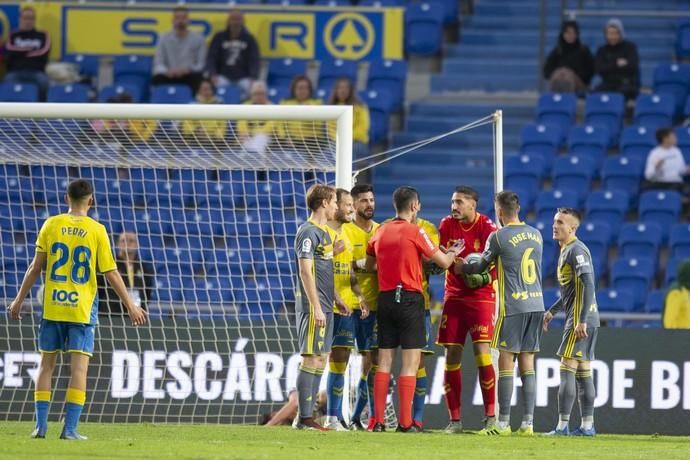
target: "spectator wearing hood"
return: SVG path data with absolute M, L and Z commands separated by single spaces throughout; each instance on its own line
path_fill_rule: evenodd
M 690 329 L 690 260 L 686 260 L 679 265 L 677 279 L 670 287 L 666 295 L 662 315 L 662 323 L 664 328 L 669 329 Z
M 260 67 L 260 55 L 258 45 L 253 35 L 245 28 L 243 15 L 241 11 L 234 9 L 229 12 L 226 29 L 214 35 L 209 48 L 206 63 L 206 70 L 216 87 L 235 86 L 241 89 L 243 98 L 248 98 L 252 82 L 258 79 Z
M 550 52 L 545 63 L 543 72 L 544 76 L 550 83 L 550 91 L 559 93 L 572 92 L 582 93 L 586 92 L 594 73 L 594 60 L 588 47 L 581 43 L 579 36 L 579 28 L 576 21 L 569 20 L 563 22 L 556 47 Z
M 622 22 L 617 19 L 611 19 L 606 23 L 605 32 L 606 43 L 597 50 L 595 61 L 595 69 L 602 79 L 602 81 L 595 90 L 605 92 L 619 92 L 624 94 L 627 99 L 633 99 L 639 94 L 640 80 L 639 60 L 636 44 L 624 39 L 624 31 Z

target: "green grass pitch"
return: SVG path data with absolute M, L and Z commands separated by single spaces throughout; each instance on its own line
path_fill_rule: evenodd
M 29 439 L 32 423 L 3 422 L 0 432 L 0 458 L 81 458 L 193 458 L 202 459 L 217 458 L 240 459 L 317 459 L 324 460 L 347 459 L 430 459 L 541 459 L 558 460 L 574 458 L 627 459 L 690 459 L 690 437 L 636 436 L 622 436 L 602 435 L 593 439 L 532 437 L 486 438 L 469 434 L 451 435 L 440 433 L 410 434 L 382 433 L 339 433 L 297 432 L 288 427 L 272 428 L 230 425 L 85 424 L 81 424 L 80 431 L 91 439 L 83 442 L 60 441 L 58 437 L 60 427 L 58 423 L 51 423 L 47 439 L 41 440 Z

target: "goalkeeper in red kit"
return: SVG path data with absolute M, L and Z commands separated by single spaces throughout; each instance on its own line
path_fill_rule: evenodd
M 443 312 L 436 342 L 446 348 L 444 386 L 450 422 L 446 429 L 448 433 L 462 433 L 461 412 L 461 400 L 462 380 L 461 363 L 463 350 L 467 334 L 471 336 L 487 420 L 495 418 L 495 397 L 496 378 L 491 358 L 490 343 L 493 337 L 495 313 L 495 295 L 490 275 L 480 274 L 465 276 L 455 274 L 452 266 L 446 273 L 446 279 Z M 451 214 L 442 220 L 439 227 L 441 247 L 449 247 L 460 241 L 464 241 L 464 248 L 460 255 L 466 257 L 472 253 L 481 253 L 484 249 L 489 235 L 497 230 L 490 218 L 477 212 L 478 193 L 473 189 L 465 186 L 458 186 L 452 196 Z

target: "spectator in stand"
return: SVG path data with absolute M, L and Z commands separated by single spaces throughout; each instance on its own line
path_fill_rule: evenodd
M 597 86 L 596 91 L 607 92 L 619 92 L 624 94 L 627 99 L 635 99 L 639 92 L 640 82 L 639 60 L 636 44 L 624 39 L 624 31 L 622 22 L 617 19 L 611 19 L 606 23 L 605 34 L 606 43 L 598 49 L 595 59 L 595 71 L 602 77 L 602 82 Z
M 119 147 L 129 147 L 138 143 L 144 143 L 150 140 L 158 125 L 156 120 L 97 120 L 90 120 L 90 126 L 94 135 L 91 139 L 92 141 L 105 143 Z M 106 103 L 115 103 L 124 104 L 133 103 L 133 99 L 127 92 L 122 94 L 108 98 Z
M 688 167 L 680 150 L 677 146 L 677 138 L 672 128 L 661 128 L 657 130 L 656 135 L 658 146 L 651 150 L 646 161 L 645 174 L 646 184 L 648 188 L 668 188 L 682 191 L 684 187 L 684 176 L 690 174 L 690 167 Z
M 227 122 L 224 120 L 185 120 L 182 124 L 182 130 L 183 136 L 191 141 L 195 141 L 198 143 L 219 142 L 224 139 L 227 129 Z M 221 104 L 222 102 L 215 94 L 215 89 L 211 80 L 203 80 L 200 85 L 196 97 L 197 104 Z
M 670 286 L 665 298 L 664 306 L 662 314 L 662 323 L 664 328 L 669 329 L 690 329 L 690 260 L 686 260 L 679 265 L 678 269 L 677 280 Z
M 246 151 L 255 153 L 261 155 L 265 153 L 268 146 L 273 138 L 283 138 L 282 124 L 271 120 L 241 120 L 237 122 L 237 131 L 243 147 Z M 262 81 L 254 81 L 251 86 L 250 93 L 250 98 L 245 104 L 264 105 L 268 105 L 272 104 L 267 96 L 267 89 L 266 84 Z
M 248 97 L 251 83 L 258 78 L 260 67 L 260 57 L 258 45 L 253 35 L 245 28 L 243 15 L 240 10 L 234 9 L 229 12 L 226 29 L 215 34 L 210 45 L 206 61 L 206 70 L 216 87 L 235 86 L 241 88 L 243 100 Z
M 308 151 L 308 152 L 318 148 L 318 140 L 322 133 L 322 123 L 313 121 L 292 121 L 290 122 L 285 122 L 284 127 L 287 138 L 287 143 L 294 148 Z M 281 105 L 322 105 L 322 100 L 313 97 L 313 87 L 312 83 L 308 77 L 304 75 L 298 75 L 293 80 L 291 84 L 290 95 L 290 99 L 285 99 L 280 102 Z
M 189 30 L 189 11 L 186 7 L 178 6 L 173 11 L 173 30 L 164 34 L 161 38 L 155 53 L 153 64 L 153 77 L 151 83 L 155 85 L 164 84 L 184 84 L 190 86 L 193 92 L 196 93 L 201 82 L 203 73 L 206 54 L 206 48 L 204 37 L 200 34 Z
M 21 9 L 18 30 L 12 31 L 5 46 L 6 56 L 6 70 L 5 83 L 13 84 L 18 83 L 30 83 L 38 86 L 40 100 L 45 100 L 49 83 L 49 80 L 45 72 L 51 46 L 51 42 L 48 32 L 40 31 L 35 29 L 36 15 L 34 8 L 27 6 Z
M 116 258 L 117 270 L 121 274 L 130 297 L 135 305 L 146 310 L 147 301 L 151 298 L 151 291 L 154 284 L 154 267 L 149 263 L 141 261 L 138 250 L 138 240 L 136 234 L 132 232 L 126 231 L 119 235 L 116 250 Z M 124 315 L 126 312 L 113 289 L 103 283 L 99 283 L 100 312 L 106 314 Z
M 334 105 L 353 105 L 353 158 L 361 158 L 367 155 L 369 151 L 369 137 L 370 119 L 368 107 L 358 98 L 352 81 L 347 78 L 340 78 L 335 83 L 330 97 L 329 104 Z M 331 142 L 335 142 L 336 136 L 336 122 L 329 122 L 329 129 Z
M 579 27 L 576 21 L 572 20 L 563 21 L 557 45 L 547 57 L 543 73 L 545 79 L 549 80 L 550 86 L 550 91 L 560 93 L 570 93 L 574 92 L 582 94 L 587 91 L 594 72 L 594 60 L 588 47 L 581 43 L 579 37 Z

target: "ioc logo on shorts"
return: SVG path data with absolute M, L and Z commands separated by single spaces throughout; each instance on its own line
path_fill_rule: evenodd
M 369 20 L 363 15 L 356 13 L 342 13 L 334 16 L 328 21 L 324 29 L 324 33 L 323 37 L 326 48 L 334 58 L 356 60 L 365 57 L 371 50 L 374 44 L 375 38 L 375 31 L 373 26 Z
M 52 300 L 55 302 L 65 302 L 74 304 L 78 302 L 79 297 L 77 291 L 70 291 L 60 290 L 54 289 L 52 295 Z

